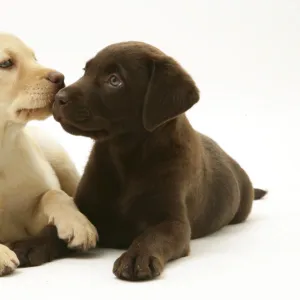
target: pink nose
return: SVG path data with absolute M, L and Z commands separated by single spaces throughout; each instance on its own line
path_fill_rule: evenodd
M 64 83 L 64 75 L 62 73 L 54 71 L 53 71 L 49 73 L 48 74 L 46 78 L 46 79 L 55 84 L 59 85 L 63 85 Z

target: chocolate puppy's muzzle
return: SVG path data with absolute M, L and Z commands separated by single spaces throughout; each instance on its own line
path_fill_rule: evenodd
M 58 102 L 59 105 L 66 105 L 69 101 L 70 99 L 66 90 L 64 89 L 61 90 L 57 93 L 55 97 L 55 101 Z
M 60 90 L 55 96 L 54 102 L 52 108 L 53 116 L 56 121 L 61 122 L 62 120 L 72 122 L 76 121 L 78 122 L 83 121 L 89 118 L 90 116 L 88 109 L 80 102 L 81 93 L 76 89 L 67 87 Z
M 55 120 L 63 125 L 68 125 L 78 129 L 82 131 L 91 132 L 101 131 L 102 132 L 108 132 L 110 128 L 110 124 L 107 119 L 100 116 L 95 115 L 82 103 L 81 103 L 79 98 L 78 93 L 74 94 L 69 90 L 63 89 L 56 94 L 54 103 L 52 107 L 53 116 Z

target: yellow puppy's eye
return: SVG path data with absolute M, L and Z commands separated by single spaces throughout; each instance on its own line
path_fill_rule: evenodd
M 0 68 L 8 68 L 14 65 L 13 64 L 13 63 L 11 59 L 10 59 L 0 62 Z

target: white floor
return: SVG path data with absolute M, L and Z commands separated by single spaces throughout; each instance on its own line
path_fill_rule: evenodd
M 299 235 L 300 231 L 299 220 L 300 212 L 290 209 L 272 208 L 275 195 L 271 193 L 266 201 L 256 204 L 252 216 L 246 224 L 228 227 L 216 234 L 198 241 L 192 242 L 192 251 L 191 256 L 169 264 L 160 279 L 145 283 L 130 283 L 117 280 L 112 273 L 112 264 L 121 252 L 110 250 L 102 250 L 96 251 L 88 257 L 66 259 L 31 269 L 21 269 L 11 276 L 0 279 L 1 299 L 9 300 L 22 299 L 85 299 L 89 297 L 103 299 L 116 299 L 120 297 L 127 299 L 147 299 L 180 296 L 196 297 L 200 299 L 217 299 L 228 295 L 225 299 L 246 299 L 270 299 L 275 296 L 281 299 L 300 299 L 298 271 L 300 267 L 299 255 L 300 251 Z

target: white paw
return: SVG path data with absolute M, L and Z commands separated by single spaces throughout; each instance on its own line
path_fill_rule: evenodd
M 19 265 L 20 264 L 16 254 L 7 247 L 3 245 L 0 245 L 0 276 L 8 275 L 9 274 L 13 272 Z
M 68 247 L 74 249 L 78 249 L 84 251 L 88 250 L 92 248 L 95 248 L 98 240 L 98 235 L 97 231 L 95 227 L 83 214 L 77 211 L 70 215 L 58 218 L 56 217 L 49 221 L 56 226 L 58 233 L 59 238 L 66 241 L 68 243 Z

